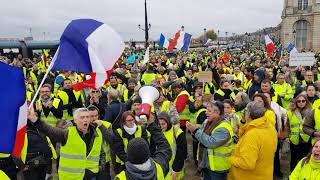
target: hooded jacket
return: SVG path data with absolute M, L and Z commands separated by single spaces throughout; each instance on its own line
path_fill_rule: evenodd
M 273 180 L 273 161 L 277 146 L 277 133 L 274 127 L 271 126 L 268 119 L 268 116 L 264 116 L 262 117 L 251 121 L 245 125 L 240 127 L 239 132 L 239 141 L 235 148 L 235 149 L 230 158 L 231 168 L 227 179 L 234 180 L 232 179 L 243 180 L 251 179 L 260 180 Z

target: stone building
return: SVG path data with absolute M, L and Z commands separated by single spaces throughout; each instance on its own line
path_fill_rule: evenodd
M 290 42 L 294 43 L 297 48 L 301 50 L 302 49 L 307 49 L 305 50 L 313 49 L 319 52 L 320 48 L 320 0 L 284 0 L 284 8 L 282 13 L 281 32 L 281 43 L 285 46 Z

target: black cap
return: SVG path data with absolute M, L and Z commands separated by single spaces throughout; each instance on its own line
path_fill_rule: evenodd
M 150 152 L 148 143 L 142 138 L 133 138 L 128 144 L 127 152 L 128 160 L 130 163 L 135 164 L 142 164 L 146 162 L 150 157 Z

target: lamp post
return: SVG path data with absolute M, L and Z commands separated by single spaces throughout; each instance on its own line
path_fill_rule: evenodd
M 219 35 L 220 31 L 218 29 L 218 33 L 217 37 L 218 43 L 217 41 L 218 45 L 218 50 L 219 48 Z
M 226 36 L 226 43 L 228 46 L 228 32 L 225 32 Z
M 147 10 L 147 5 L 146 0 L 145 0 L 145 4 L 144 2 L 145 8 L 145 28 L 143 29 L 140 24 L 138 25 L 139 29 L 143 30 L 144 32 L 145 30 L 145 47 L 146 49 L 149 45 L 148 38 L 149 40 L 149 31 L 151 27 L 151 25 L 152 24 L 148 23 Z
M 296 30 L 293 30 L 292 34 L 293 32 L 293 40 L 295 47 L 296 45 Z

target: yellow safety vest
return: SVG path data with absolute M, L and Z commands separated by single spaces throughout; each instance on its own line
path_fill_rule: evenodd
M 202 108 L 200 109 L 194 114 L 192 119 L 189 121 L 192 123 L 197 123 L 197 119 L 198 117 L 201 113 L 206 111 L 206 108 Z M 200 126 L 200 124 L 196 124 L 199 126 Z
M 318 109 L 320 106 L 320 99 L 316 99 L 318 100 L 315 100 L 312 106 L 313 109 Z
M 233 113 L 232 115 L 231 113 L 230 120 L 230 124 L 232 128 L 236 127 L 238 125 L 239 127 L 240 123 L 240 120 L 237 115 L 238 114 Z
M 105 157 L 106 155 L 105 159 L 105 162 L 110 162 L 111 160 L 110 150 L 110 146 L 104 139 L 103 142 L 102 146 L 104 153 L 105 151 Z M 112 124 L 106 121 L 102 121 L 102 124 L 107 128 L 111 128 Z
M 304 142 L 308 142 L 310 138 L 310 136 L 304 133 L 302 129 L 303 128 L 304 118 L 301 120 L 299 120 L 297 116 L 290 110 L 288 111 L 287 112 L 290 128 L 290 140 L 294 145 L 298 145 L 299 143 L 299 137 L 301 137 Z
M 228 122 L 222 121 L 219 125 L 212 130 L 212 135 L 217 129 L 222 128 L 223 128 L 227 129 L 230 134 L 230 138 L 227 143 L 219 147 L 215 148 L 207 148 L 208 154 L 209 164 L 211 172 L 212 171 L 224 171 L 230 169 L 231 166 L 229 157 L 230 157 L 233 147 L 233 143 L 232 139 L 233 135 L 233 131 L 231 126 Z
M 169 115 L 170 111 L 170 101 L 166 100 L 162 103 L 160 111 L 163 112 L 167 112 Z
M 56 84 L 56 79 L 55 78 L 54 85 L 54 92 L 57 92 L 58 89 L 61 85 L 57 83 Z M 60 76 L 64 79 L 66 79 L 65 75 L 63 74 L 59 74 L 56 78 Z
M 234 74 L 233 73 L 234 80 L 240 80 L 242 84 L 244 81 L 245 76 L 244 75 L 241 71 L 238 75 Z
M 6 158 L 10 156 L 10 154 L 8 154 L 0 153 L 0 158 Z
M 179 114 L 179 119 L 182 120 L 190 120 L 192 118 L 191 115 L 190 111 L 189 110 L 189 105 L 186 105 L 186 106 L 182 112 L 180 113 Z M 187 95 L 189 99 L 190 95 L 189 94 L 186 90 L 183 90 L 183 92 L 182 90 L 174 101 L 175 106 L 176 104 L 176 102 L 179 96 L 182 95 Z
M 314 115 L 315 125 L 314 129 L 317 131 L 320 131 L 320 112 L 319 108 L 315 108 L 317 109 L 314 109 Z M 312 140 L 312 144 L 313 144 L 317 141 L 316 140 L 314 137 Z
M 118 84 L 116 89 L 114 90 L 118 90 L 120 94 L 120 96 L 123 96 L 126 89 L 126 87 L 124 85 L 120 84 Z M 115 89 L 110 85 L 107 89 L 108 93 L 111 89 Z
M 53 114 L 51 111 L 49 112 L 48 116 L 45 116 L 44 112 L 42 111 L 41 110 L 40 119 L 43 121 L 54 127 L 56 127 L 56 124 L 58 120 Z M 52 104 L 54 108 L 58 109 L 59 103 L 60 103 L 60 99 L 54 98 Z M 42 106 L 41 100 L 39 99 L 36 103 L 37 108 L 38 106 Z
M 57 98 L 58 96 L 62 101 L 64 106 L 65 105 L 69 104 L 69 98 L 68 94 L 64 91 L 62 90 L 58 90 L 57 94 Z M 73 119 L 73 116 L 69 114 L 67 109 L 64 109 L 63 112 L 63 119 L 65 120 L 69 120 Z M 74 95 L 75 95 L 76 101 L 78 101 L 81 95 L 81 92 L 79 91 L 73 91 Z
M 219 90 L 214 93 L 221 95 L 219 96 L 224 96 L 225 94 L 220 88 Z M 236 95 L 235 94 L 233 91 L 230 95 L 230 96 L 232 99 L 233 100 L 234 100 Z
M 169 144 L 172 151 L 172 155 L 170 160 L 169 163 L 169 168 L 170 170 L 166 177 L 167 180 L 171 180 L 172 179 L 171 175 L 172 167 L 176 154 L 177 149 L 176 142 L 177 136 L 178 138 L 180 134 L 184 132 L 178 127 L 180 126 L 172 126 L 170 130 L 163 132 L 163 133 Z M 182 179 L 184 175 L 184 168 L 182 171 L 178 172 L 177 173 L 177 179 Z
M 152 162 L 154 163 L 156 168 L 157 180 L 165 180 L 162 168 L 160 165 L 161 164 L 159 164 L 154 161 Z M 118 175 L 116 175 L 115 179 L 121 180 L 125 180 L 127 179 L 126 177 L 126 173 L 125 171 L 121 171 Z
M 299 161 L 299 162 L 296 166 L 294 170 L 291 174 L 289 178 L 289 179 L 300 180 L 318 180 L 320 177 L 319 172 L 320 174 L 320 170 L 319 168 L 315 168 L 311 167 L 310 163 L 305 161 L 307 160 L 304 158 Z
M 0 179 L 3 180 L 10 180 L 10 179 L 1 169 L 0 171 Z
M 156 78 L 156 74 L 152 73 L 145 73 L 143 74 L 141 79 L 144 81 L 145 85 L 149 85 L 152 84 L 152 80 L 153 82 Z
M 252 86 L 252 79 L 248 81 L 248 80 L 246 77 L 244 81 L 244 86 L 243 86 L 246 92 L 249 88 L 250 87 Z
M 204 86 L 204 94 L 211 94 L 211 93 L 210 89 L 215 86 L 214 85 L 211 81 L 209 84 L 207 82 Z
M 86 156 L 86 145 L 80 136 L 75 126 L 73 126 L 68 128 L 68 137 L 67 141 L 65 145 L 61 147 L 60 154 L 60 161 L 58 173 L 59 177 L 59 180 L 72 180 L 70 179 L 78 180 L 83 179 L 85 173 L 85 169 L 87 169 L 94 173 L 99 173 L 99 162 L 101 151 L 102 144 L 103 140 L 101 132 L 99 128 L 96 128 L 97 135 L 94 140 L 90 153 Z
M 26 92 L 27 101 L 30 102 L 32 101 L 32 95 L 33 93 L 29 91 Z
M 123 132 L 121 128 L 118 128 L 117 131 L 123 141 L 124 146 L 124 150 L 125 152 L 127 151 L 127 147 L 129 142 L 128 139 L 123 137 Z M 142 137 L 142 127 L 139 125 L 137 125 L 137 129 L 135 133 L 134 134 L 135 138 Z M 116 157 L 116 162 L 119 163 L 124 164 L 124 163 L 117 155 Z M 151 134 L 147 131 L 147 137 L 150 138 Z
M 280 95 L 281 94 L 285 94 L 285 97 L 283 98 L 281 98 L 282 106 L 283 107 L 286 109 L 287 109 L 290 99 L 292 99 L 294 95 L 294 93 L 292 89 L 291 85 L 285 82 L 281 85 L 277 83 L 272 85 L 274 89 L 276 94 Z M 276 102 L 278 101 L 273 101 Z
M 27 133 L 25 133 L 24 145 L 21 151 L 21 160 L 24 164 L 26 163 L 26 159 L 28 146 L 28 140 Z M 52 159 L 57 159 L 57 155 L 55 149 L 52 144 L 49 138 L 47 137 L 46 136 L 47 141 L 52 153 Z

